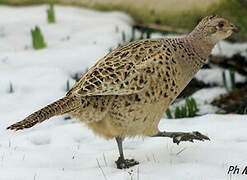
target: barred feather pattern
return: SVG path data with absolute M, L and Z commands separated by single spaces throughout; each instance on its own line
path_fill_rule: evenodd
M 23 120 L 16 123 L 8 127 L 7 129 L 14 130 L 21 130 L 27 128 L 29 128 L 50 118 L 57 115 L 61 115 L 73 110 L 77 108 L 81 105 L 81 101 L 79 97 L 73 96 L 66 96 L 54 102 L 35 112 L 30 115 Z

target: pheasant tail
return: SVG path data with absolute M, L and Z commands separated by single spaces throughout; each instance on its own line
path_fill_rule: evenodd
M 71 111 L 77 108 L 81 103 L 80 98 L 75 96 L 66 96 L 56 101 L 33 113 L 27 117 L 23 120 L 12 125 L 7 128 L 7 129 L 14 130 L 19 130 L 27 128 L 29 128 L 50 118 L 57 115 L 61 115 Z

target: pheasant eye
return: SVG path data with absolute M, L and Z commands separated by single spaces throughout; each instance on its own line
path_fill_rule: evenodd
M 218 25 L 218 27 L 222 28 L 223 26 L 224 28 L 224 22 L 219 22 Z

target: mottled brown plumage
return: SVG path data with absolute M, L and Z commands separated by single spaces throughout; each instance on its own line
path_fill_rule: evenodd
M 32 114 L 22 121 L 7 128 L 17 130 L 28 128 L 53 116 L 67 113 L 85 123 L 97 134 L 107 139 L 116 138 L 118 143 L 120 153 L 120 157 L 117 162 L 118 168 L 125 168 L 137 164 L 135 160 L 125 160 L 122 151 L 122 140 L 124 137 L 143 136 L 164 136 L 173 138 L 174 142 L 200 140 L 209 139 L 198 132 L 188 133 L 177 133 L 159 132 L 158 125 L 162 115 L 169 105 L 179 94 L 205 62 L 207 57 L 218 40 L 228 37 L 236 27 L 227 20 L 217 16 L 208 16 L 202 20 L 196 28 L 188 35 L 182 38 L 173 38 L 147 39 L 133 42 L 115 50 L 108 54 L 97 62 L 63 98 L 52 104 Z

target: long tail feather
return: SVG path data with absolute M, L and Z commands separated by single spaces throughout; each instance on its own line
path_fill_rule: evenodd
M 61 115 L 71 111 L 75 109 L 81 105 L 81 102 L 79 97 L 73 96 L 65 96 L 65 97 L 58 100 L 33 113 L 27 117 L 23 120 L 12 125 L 7 128 L 7 129 L 14 130 L 21 130 L 27 128 L 29 128 L 50 118 L 57 115 Z

